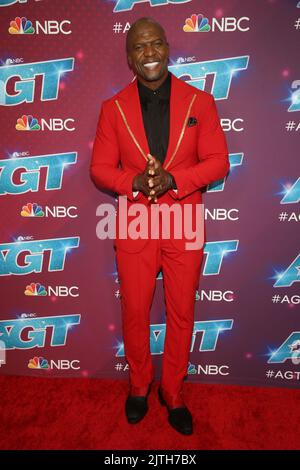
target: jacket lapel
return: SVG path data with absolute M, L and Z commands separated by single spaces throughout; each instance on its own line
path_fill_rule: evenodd
M 115 101 L 128 132 L 128 138 L 132 139 L 136 145 L 138 157 L 140 163 L 144 162 L 145 163 L 147 159 L 146 155 L 150 152 L 144 126 L 142 112 L 137 85 L 137 81 L 136 79 L 128 85 L 119 95 Z
M 185 132 L 186 123 L 192 103 L 196 96 L 192 91 L 187 93 L 186 88 L 180 80 L 171 73 L 170 111 L 170 119 L 169 140 L 167 152 L 163 166 L 166 170 L 172 164 Z M 147 155 L 150 152 L 144 126 L 142 112 L 136 78 L 119 96 L 115 101 L 124 123 L 127 128 L 129 138 L 135 142 L 141 163 L 146 161 Z
M 185 129 L 187 122 L 186 116 L 189 110 L 190 104 L 193 97 L 193 91 L 191 87 L 191 92 L 187 93 L 186 88 L 181 80 L 171 74 L 171 83 L 170 106 L 170 118 L 169 141 L 167 152 L 163 166 L 166 170 L 172 164 L 185 132 Z

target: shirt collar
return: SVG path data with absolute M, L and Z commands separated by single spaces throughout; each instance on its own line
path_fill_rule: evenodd
M 171 75 L 169 71 L 168 74 L 166 78 L 162 84 L 156 90 L 152 90 L 141 83 L 137 80 L 138 88 L 140 99 L 145 100 L 152 100 L 157 98 L 162 99 L 169 99 L 170 97 L 171 81 Z

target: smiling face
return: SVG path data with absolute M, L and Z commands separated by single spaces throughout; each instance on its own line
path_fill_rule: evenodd
M 146 21 L 138 23 L 128 34 L 127 43 L 127 56 L 129 65 L 141 83 L 152 89 L 157 89 L 167 76 L 168 72 L 169 47 L 163 30 L 158 24 Z

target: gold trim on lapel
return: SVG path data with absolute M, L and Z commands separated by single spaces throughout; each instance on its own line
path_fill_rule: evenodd
M 179 137 L 174 151 L 170 159 L 164 168 L 166 169 L 169 167 L 173 160 L 177 152 L 181 142 L 184 135 L 191 108 L 197 96 L 198 95 L 194 94 L 190 102 L 185 118 L 181 132 Z
M 148 159 L 145 153 L 139 144 L 132 131 L 128 123 L 125 115 L 117 99 L 115 102 L 118 108 L 123 120 L 126 127 L 132 139 L 140 152 L 146 161 L 148 161 Z

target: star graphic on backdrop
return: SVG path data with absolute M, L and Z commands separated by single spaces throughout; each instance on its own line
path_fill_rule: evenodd
M 289 348 L 291 349 L 291 352 L 300 351 L 300 340 L 298 340 L 294 342 L 290 345 L 289 344 Z

